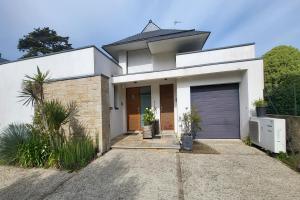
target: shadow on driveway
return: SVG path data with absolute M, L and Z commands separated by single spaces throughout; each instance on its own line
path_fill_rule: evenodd
M 62 184 L 73 176 L 73 174 L 56 170 L 50 169 L 27 169 L 19 168 L 8 166 L 0 166 L 0 199 L 10 200 L 11 199 L 16 199 L 20 200 L 25 199 L 42 199 L 46 196 L 51 193 L 56 189 Z

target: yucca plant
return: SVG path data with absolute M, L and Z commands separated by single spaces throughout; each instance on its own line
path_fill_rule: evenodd
M 86 165 L 90 160 L 94 158 L 96 152 L 92 140 L 85 135 L 83 126 L 75 118 L 77 111 L 76 104 L 72 102 L 64 106 L 59 100 L 46 100 L 44 96 L 44 85 L 48 78 L 48 73 L 42 73 L 38 67 L 37 69 L 37 74 L 31 77 L 26 75 L 26 79 L 23 81 L 23 85 L 21 93 L 19 97 L 24 101 L 24 105 L 30 105 L 34 106 L 35 110 L 33 121 L 33 125 L 31 127 L 31 132 L 24 141 L 17 142 L 14 149 L 14 154 L 11 154 L 10 159 L 22 166 L 27 167 L 32 167 L 53 166 L 73 170 L 78 169 Z M 69 122 L 72 129 L 71 138 L 67 141 L 64 131 L 64 126 Z
M 45 102 L 44 93 L 44 86 L 45 82 L 49 80 L 49 72 L 47 71 L 46 73 L 42 73 L 38 66 L 37 69 L 37 73 L 33 76 L 25 75 L 26 80 L 23 80 L 22 89 L 19 96 L 24 103 L 22 104 L 27 106 L 29 105 L 34 106 L 36 111 L 41 115 L 41 122 L 46 131 L 45 132 L 48 130 L 48 126 L 45 114 L 44 107 L 44 100 Z
M 77 107 L 75 103 L 73 102 L 70 103 L 65 106 L 59 101 L 57 100 L 51 100 L 44 103 L 44 109 L 48 125 L 50 130 L 55 131 L 59 131 L 62 127 L 62 126 L 71 121 L 70 120 L 77 114 Z
M 0 135 L 0 160 L 5 164 L 17 164 L 18 162 L 18 156 L 19 147 L 28 141 L 31 135 L 31 129 L 29 125 L 25 124 L 11 124 L 5 129 L 4 129 Z
M 24 105 L 28 105 L 31 104 L 32 106 L 36 104 L 43 104 L 44 100 L 44 86 L 45 82 L 49 80 L 49 72 L 47 71 L 46 73 L 42 73 L 38 66 L 37 68 L 37 74 L 36 74 L 33 76 L 25 75 L 26 80 L 23 80 L 23 84 L 22 91 L 19 93 L 22 93 L 18 96 L 23 99 L 21 100 L 24 101 Z
M 66 105 L 66 106 L 61 103 L 60 101 L 56 100 L 51 100 L 49 101 L 45 101 L 43 105 L 44 115 L 45 113 L 46 122 L 48 126 L 48 135 L 51 147 L 55 151 L 62 146 L 62 145 L 66 140 L 64 133 L 63 125 L 67 124 L 68 123 L 76 116 L 77 112 L 77 108 L 76 104 L 72 102 Z M 40 113 L 41 112 L 36 112 L 34 118 L 34 123 L 37 128 L 42 125 L 44 124 L 40 123 L 42 121 L 42 117 Z M 44 130 L 45 126 L 40 129 Z

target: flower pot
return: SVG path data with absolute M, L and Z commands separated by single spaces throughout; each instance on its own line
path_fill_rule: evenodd
M 266 107 L 256 107 L 257 118 L 258 117 L 262 117 L 266 116 Z
M 151 139 L 153 136 L 153 124 L 149 124 L 151 125 L 144 125 L 143 130 L 143 138 L 146 139 Z
M 192 150 L 193 140 L 193 136 L 191 135 L 183 135 L 182 138 L 182 147 L 184 150 L 188 150 L 190 151 Z

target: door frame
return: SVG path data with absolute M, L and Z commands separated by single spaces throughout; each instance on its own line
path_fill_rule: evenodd
M 139 131 L 141 130 L 140 123 L 140 119 L 138 125 L 139 129 L 137 130 L 129 130 L 129 123 L 130 119 L 129 121 L 128 105 L 129 101 L 128 103 L 128 89 L 137 89 L 140 87 L 129 87 L 131 88 L 126 88 L 126 118 L 127 124 L 126 122 L 127 126 L 127 131 L 130 132 L 135 131 Z M 140 116 L 140 109 L 138 112 Z M 139 103 L 140 104 L 140 100 L 138 101 Z M 140 105 L 138 106 L 140 107 Z
M 141 105 L 141 94 L 140 89 L 144 87 L 150 87 L 150 91 L 151 91 L 151 85 L 142 85 L 140 86 L 126 87 L 125 90 L 126 108 L 125 106 L 126 114 L 126 124 L 127 126 L 126 131 L 128 132 L 132 132 L 141 131 L 142 129 L 141 123 L 142 119 L 141 116 L 142 118 Z M 129 89 L 133 89 L 131 88 L 135 88 L 139 90 L 138 92 L 139 100 L 138 104 L 139 106 L 138 110 L 139 118 L 139 126 L 138 124 L 139 129 L 137 130 L 129 130 L 129 120 L 128 107 L 127 90 Z M 151 107 L 152 105 L 152 93 L 150 92 L 150 97 Z

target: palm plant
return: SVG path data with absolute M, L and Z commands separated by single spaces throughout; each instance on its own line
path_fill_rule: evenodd
M 70 120 L 77 114 L 77 107 L 75 103 L 73 102 L 70 103 L 65 106 L 61 104 L 58 100 L 51 100 L 44 103 L 44 109 L 46 116 L 48 126 L 49 124 L 49 129 L 53 131 L 59 131 L 62 127 L 62 126 L 71 121 Z
M 58 100 L 51 100 L 49 101 L 45 100 L 44 91 L 44 84 L 49 80 L 48 76 L 49 72 L 43 73 L 37 66 L 37 72 L 34 76 L 30 76 L 26 75 L 23 84 L 22 90 L 19 96 L 26 106 L 30 105 L 34 106 L 35 110 L 34 121 L 34 126 L 38 128 L 44 134 L 49 137 L 50 143 L 53 149 L 58 149 L 65 141 L 64 130 L 63 132 L 62 126 L 70 121 L 75 116 L 77 112 L 77 108 L 75 103 L 71 102 L 66 106 L 62 105 Z
M 92 141 L 89 137 L 85 136 L 84 129 L 75 117 L 77 113 L 77 107 L 74 101 L 64 106 L 59 100 L 46 100 L 44 94 L 44 85 L 48 78 L 48 72 L 43 74 L 37 66 L 37 74 L 31 77 L 26 74 L 26 78 L 23 82 L 22 89 L 19 96 L 26 106 L 30 105 L 34 107 L 35 111 L 33 121 L 33 125 L 29 126 L 21 125 L 12 125 L 7 128 L 0 137 L 0 161 L 2 160 L 8 164 L 12 163 L 27 167 L 42 166 L 58 166 L 70 169 L 79 168 L 87 164 L 95 155 L 95 149 Z M 69 123 L 73 130 L 73 136 L 67 141 L 64 130 L 64 125 Z M 83 137 L 74 137 L 79 135 Z
M 75 103 L 73 102 L 70 103 L 65 106 L 61 104 L 58 100 L 51 100 L 44 103 L 44 109 L 48 126 L 49 132 L 51 133 L 50 136 L 50 141 L 52 146 L 56 149 L 60 148 L 61 146 L 65 141 L 65 136 L 63 126 L 64 125 L 68 123 L 76 116 L 77 112 L 77 107 Z
M 48 78 L 49 72 L 43 73 L 42 73 L 39 68 L 38 66 L 37 69 L 37 74 L 36 74 L 33 76 L 25 75 L 26 80 L 23 80 L 23 85 L 21 93 L 22 94 L 18 96 L 23 99 L 21 100 L 24 101 L 24 105 L 28 105 L 31 104 L 32 106 L 36 105 L 40 105 L 44 103 L 44 83 L 50 79 Z
M 27 106 L 31 104 L 31 105 L 36 107 L 34 108 L 39 112 L 40 112 L 42 120 L 40 121 L 42 122 L 45 129 L 48 130 L 48 126 L 45 114 L 44 107 L 44 83 L 49 80 L 48 76 L 50 72 L 42 73 L 39 68 L 38 66 L 37 68 L 37 72 L 38 73 L 33 76 L 25 75 L 26 80 L 23 80 L 23 83 L 21 93 L 18 97 L 22 99 L 20 100 L 25 102 L 22 104 Z

